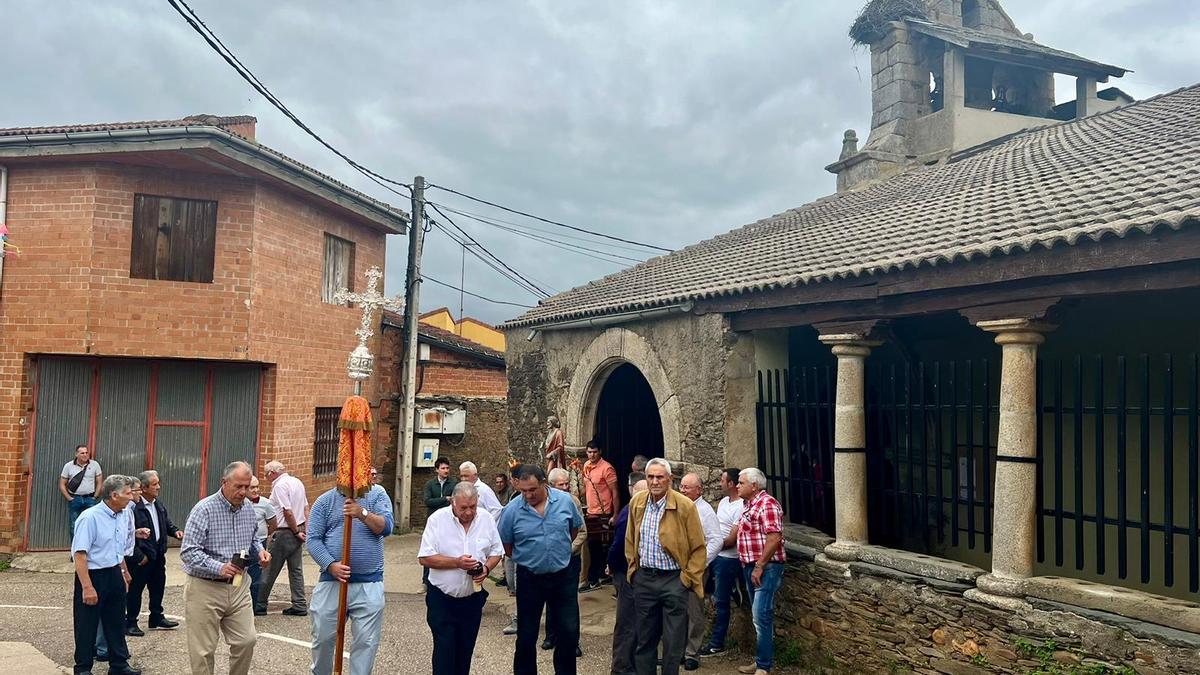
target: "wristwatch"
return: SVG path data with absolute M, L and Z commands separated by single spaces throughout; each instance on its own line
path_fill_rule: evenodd
M 364 519 L 371 513 L 364 507 L 360 507 L 361 509 L 360 518 L 364 518 Z

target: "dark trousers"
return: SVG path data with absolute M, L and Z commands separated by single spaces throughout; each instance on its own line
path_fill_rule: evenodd
M 557 636 L 555 632 L 556 626 L 556 620 L 557 606 L 552 603 L 548 603 L 546 607 L 546 640 L 555 645 L 557 641 Z M 568 571 L 574 574 L 574 578 L 578 579 L 581 568 L 581 556 L 573 555 L 568 567 Z
M 292 609 L 307 612 L 308 604 L 303 576 L 303 565 L 304 545 L 297 535 L 289 529 L 282 528 L 276 530 L 270 548 L 271 560 L 266 574 L 261 583 L 260 595 L 256 598 L 261 608 L 268 606 L 269 597 L 275 582 L 285 563 L 287 567 Z
M 266 607 L 265 603 L 260 604 L 259 597 L 261 589 L 261 582 L 263 570 L 256 557 L 253 562 L 247 566 L 246 571 L 251 580 L 250 592 L 252 601 L 255 611 L 265 611 Z M 263 538 L 260 542 L 264 550 L 268 550 L 267 544 L 267 540 Z
M 73 622 L 75 647 L 74 656 L 74 672 L 79 673 L 91 670 L 94 662 L 98 626 L 103 630 L 108 646 L 108 653 L 111 671 L 121 671 L 127 666 L 129 657 L 125 636 L 126 588 L 119 565 L 110 568 L 90 570 L 89 576 L 98 596 L 98 603 L 94 605 L 84 605 L 82 588 L 77 574 L 74 579 Z
M 464 598 L 458 598 L 447 595 L 434 585 L 429 583 L 426 591 L 427 621 L 433 636 L 432 672 L 438 675 L 467 675 L 470 671 L 473 654 L 481 622 L 482 609 L 488 595 L 487 591 L 481 591 Z
M 678 570 L 662 571 L 643 568 L 635 572 L 633 583 L 636 604 L 638 637 L 634 660 L 636 674 L 641 675 L 655 675 L 659 672 L 656 666 L 658 643 L 662 641 L 662 675 L 677 675 L 687 639 L 688 620 L 687 607 L 687 594 L 691 592 L 683 586 Z
M 590 556 L 587 580 L 591 583 L 597 583 L 604 575 L 604 570 L 607 564 L 608 546 L 602 543 L 599 536 L 595 537 L 589 536 L 587 540 L 587 544 Z
M 623 573 L 614 572 L 613 577 L 614 587 L 617 593 L 616 606 L 616 618 L 613 637 L 611 674 L 616 675 L 632 675 L 635 671 L 633 662 L 637 639 L 638 618 L 633 588 Z
M 517 568 L 518 587 L 517 592 L 518 629 L 513 665 L 514 675 L 537 675 L 537 641 L 540 631 L 543 608 L 548 605 L 556 607 L 553 616 L 548 618 L 554 625 L 553 632 L 556 637 L 553 661 L 555 675 L 576 675 L 575 651 L 579 641 L 578 570 L 569 564 L 561 570 L 545 574 L 536 574 L 521 566 Z
M 130 565 L 129 568 L 132 579 L 129 588 L 126 601 L 126 625 L 133 626 L 137 625 L 142 603 L 142 594 L 145 589 L 149 589 L 149 605 L 150 617 L 149 624 L 153 626 L 165 618 L 162 604 L 166 579 L 165 554 L 154 560 L 151 560 L 144 565 Z

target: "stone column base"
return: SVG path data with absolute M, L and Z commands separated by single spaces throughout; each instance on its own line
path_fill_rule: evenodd
M 976 579 L 978 589 L 988 594 L 1010 598 L 1023 598 L 1027 595 L 1025 587 L 1025 579 L 998 575 L 993 572 L 981 576 Z
M 863 545 L 857 542 L 837 541 L 825 547 L 824 552 L 830 559 L 843 562 L 857 562 L 859 553 Z
M 963 595 L 966 599 L 1000 609 L 1011 611 L 1028 610 L 1032 610 L 1032 605 L 1026 601 L 1022 599 L 989 593 L 976 588 L 965 591 Z

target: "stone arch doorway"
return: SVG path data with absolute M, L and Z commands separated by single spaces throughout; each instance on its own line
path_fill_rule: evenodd
M 581 446 L 603 429 L 604 421 L 612 419 L 623 394 L 637 396 L 639 414 L 657 419 L 660 438 L 651 451 L 621 450 L 628 453 L 628 460 L 612 456 L 613 449 L 605 448 L 606 455 L 615 466 L 623 485 L 628 472 L 630 460 L 634 454 L 660 455 L 673 462 L 681 460 L 685 455 L 682 439 L 682 427 L 680 403 L 668 379 L 666 371 L 654 350 L 645 339 L 629 329 L 614 327 L 597 336 L 580 357 L 569 386 L 566 409 L 563 419 L 568 445 Z M 601 409 L 602 397 L 606 403 L 603 415 Z M 639 431 L 638 435 L 644 437 L 647 431 Z M 645 396 L 647 388 L 651 396 Z
M 646 379 L 635 366 L 625 361 L 613 368 L 604 381 L 598 398 L 593 425 L 593 437 L 604 451 L 604 455 L 617 471 L 619 485 L 626 486 L 632 458 L 639 453 L 648 457 L 663 456 L 663 428 L 654 393 Z

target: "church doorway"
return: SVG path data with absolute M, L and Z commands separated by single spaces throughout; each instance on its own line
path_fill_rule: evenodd
M 593 437 L 603 450 L 604 456 L 614 467 L 618 475 L 618 484 L 624 488 L 627 484 L 631 461 L 635 455 L 642 454 L 649 458 L 664 456 L 663 430 L 655 395 L 646 379 L 634 364 L 624 363 L 612 371 L 604 383 L 597 405 Z M 624 491 L 622 503 L 627 503 L 629 494 Z

